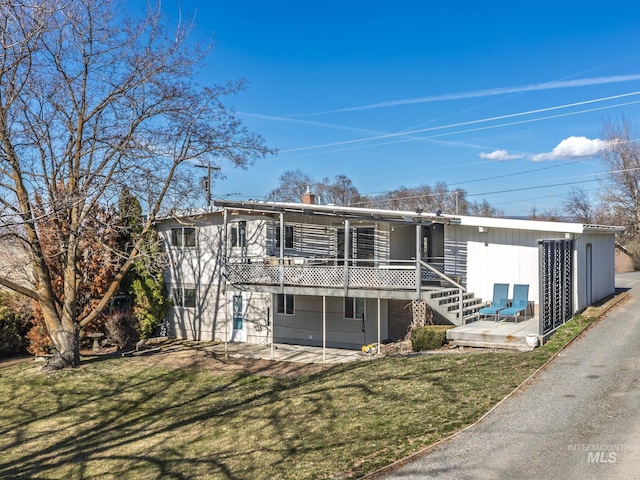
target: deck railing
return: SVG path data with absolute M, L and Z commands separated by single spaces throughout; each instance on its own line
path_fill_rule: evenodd
M 226 277 L 230 283 L 240 285 L 291 286 L 342 289 L 354 289 L 419 291 L 423 285 L 444 280 L 456 287 L 463 288 L 444 274 L 444 263 L 428 264 L 421 261 L 409 260 L 404 261 L 398 260 L 391 261 L 354 259 L 286 258 L 270 257 L 266 258 L 245 258 L 239 259 L 231 258 L 226 261 Z

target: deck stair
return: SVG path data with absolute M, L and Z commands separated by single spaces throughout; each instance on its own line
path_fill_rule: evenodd
M 463 292 L 463 310 L 462 319 L 460 316 L 460 290 L 455 288 L 444 288 L 431 291 L 424 296 L 424 301 L 436 312 L 454 325 L 462 325 L 476 318 L 477 311 L 485 305 L 481 298 L 476 298 L 472 292 Z

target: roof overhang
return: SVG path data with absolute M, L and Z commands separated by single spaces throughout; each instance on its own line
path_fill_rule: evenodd
M 226 210 L 242 212 L 249 214 L 287 214 L 317 216 L 351 219 L 405 223 L 425 224 L 435 223 L 454 224 L 460 222 L 460 218 L 455 216 L 434 214 L 419 212 L 413 212 L 340 206 L 296 203 L 272 202 L 228 201 L 214 201 L 215 206 Z

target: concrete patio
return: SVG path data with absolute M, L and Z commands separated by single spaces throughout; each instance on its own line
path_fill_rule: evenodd
M 290 362 L 311 363 L 323 363 L 334 364 L 368 360 L 374 358 L 373 356 L 356 350 L 352 350 L 332 348 L 326 348 L 309 346 L 285 344 L 274 344 L 273 348 L 268 344 L 262 344 L 238 343 L 228 342 L 226 348 L 224 343 L 206 347 L 206 350 L 217 355 L 225 355 L 225 347 L 226 353 L 229 357 L 261 359 Z

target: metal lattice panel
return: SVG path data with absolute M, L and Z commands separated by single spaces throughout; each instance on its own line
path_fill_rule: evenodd
M 347 271 L 349 288 L 404 290 L 415 288 L 415 269 L 398 267 L 394 268 L 355 267 L 351 266 Z M 333 288 L 343 288 L 345 281 L 345 266 L 316 266 L 296 265 L 296 266 L 283 266 L 283 284 L 288 285 Z M 276 285 L 280 283 L 280 267 L 276 265 L 263 265 L 256 263 L 238 263 L 226 265 L 226 279 L 233 284 L 240 285 L 258 284 L 263 285 Z M 423 280 L 428 270 L 423 269 Z M 433 278 L 438 278 L 431 271 Z
M 305 286 L 332 287 L 337 288 L 343 286 L 343 270 L 331 267 L 316 267 L 298 266 L 296 267 L 284 267 L 284 283 L 288 285 Z
M 255 283 L 262 284 L 275 284 L 279 283 L 279 270 L 278 266 L 266 266 L 255 264 L 249 264 L 240 263 L 236 264 L 228 264 L 226 270 L 226 276 L 229 282 L 233 284 L 251 284 Z
M 441 277 L 437 273 L 425 268 L 421 268 L 421 280 L 424 282 L 430 282 L 439 281 Z M 445 267 L 444 263 L 431 263 L 430 265 L 436 270 L 444 274 Z
M 543 334 L 550 332 L 572 317 L 572 264 L 573 240 L 545 240 L 540 243 L 541 251 L 540 257 L 541 265 L 541 300 L 540 313 L 542 318 Z

